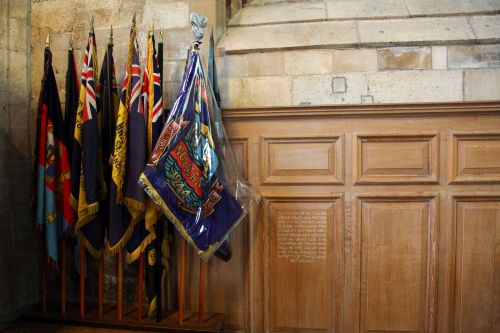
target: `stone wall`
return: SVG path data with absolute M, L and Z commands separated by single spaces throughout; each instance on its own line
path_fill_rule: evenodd
M 388 0 L 358 1 L 324 0 L 309 1 L 293 0 L 254 0 L 228 23 L 228 29 L 218 46 L 223 57 L 218 58 L 224 108 L 239 108 L 273 106 L 383 103 L 444 102 L 500 100 L 500 2 L 484 0 L 473 1 L 459 0 Z
M 31 80 L 30 65 L 30 0 L 1 0 L 0 5 L 0 164 L 0 234 L 3 238 L 0 242 L 0 328 L 15 317 L 28 306 L 37 302 L 39 282 L 37 278 L 39 270 L 36 241 L 29 204 L 31 177 L 31 163 L 30 158 L 32 147 L 29 136 L 29 130 L 33 125 L 29 117 Z

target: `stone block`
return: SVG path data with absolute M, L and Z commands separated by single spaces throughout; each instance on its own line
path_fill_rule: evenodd
M 463 72 L 460 70 L 438 71 L 429 70 L 411 71 L 401 70 L 403 71 L 385 71 L 367 74 L 368 78 L 369 92 L 373 97 L 375 103 L 399 103 L 459 101 L 463 100 L 462 88 L 463 80 Z
M 377 54 L 376 50 L 372 49 L 346 49 L 344 50 L 333 50 L 333 65 L 332 72 L 335 73 L 358 72 L 369 72 L 377 70 Z
M 246 55 L 248 62 L 248 76 L 271 76 L 282 75 L 284 72 L 284 67 L 286 66 L 284 63 L 284 56 L 282 52 L 267 52 L 263 53 L 253 53 Z M 316 65 L 321 66 L 321 63 Z
M 378 60 L 378 70 L 391 70 L 414 69 L 429 69 L 431 66 L 431 53 L 429 47 L 396 47 L 377 50 Z
M 170 110 L 174 103 L 182 83 L 179 81 L 172 81 L 170 82 L 164 82 L 163 90 L 163 107 L 168 109 Z
M 359 104 L 361 101 L 361 96 L 367 94 L 367 84 L 365 74 L 351 73 L 333 75 L 318 75 L 298 76 L 293 79 L 293 105 L 321 105 L 344 104 Z
M 30 0 L 12 0 L 14 1 L 9 1 L 9 16 L 12 17 L 25 19 L 27 18 L 30 11 Z
M 8 47 L 8 39 L 9 41 L 8 34 L 8 28 L 9 18 L 5 16 L 0 16 L 0 49 L 7 49 Z
M 480 42 L 497 42 L 500 38 L 500 15 L 489 15 L 487 16 L 474 16 L 469 18 L 469 21 L 477 37 Z
M 170 29 L 185 28 L 190 26 L 189 19 L 189 4 L 183 1 L 178 1 L 169 3 L 146 0 L 144 4 L 144 10 L 143 19 L 146 26 L 149 24 L 154 23 L 154 29 Z
M 374 103 L 374 99 L 372 95 L 362 95 L 361 98 L 361 104 L 372 104 Z
M 255 6 L 247 7 L 237 15 L 230 20 L 228 25 L 231 26 L 253 25 L 275 23 L 284 23 L 325 20 L 326 14 L 324 4 L 319 2 L 303 2 L 301 3 L 294 3 L 278 4 L 270 6 Z
M 9 122 L 10 120 L 9 126 L 11 130 L 16 129 L 22 128 L 24 129 L 28 127 L 28 106 L 26 100 L 23 100 L 24 104 L 16 104 L 12 105 L 12 104 L 8 106 L 9 118 Z
M 327 14 L 327 20 L 352 19 L 360 19 L 395 18 L 408 17 L 409 15 L 404 0 L 379 0 L 375 1 L 365 0 L 359 1 L 330 1 L 326 2 Z
M 475 101 L 498 100 L 500 99 L 500 69 L 472 69 L 470 70 L 465 70 L 464 81 L 464 100 L 469 101 Z
M 223 57 L 216 58 L 216 64 L 219 76 L 226 78 L 241 77 L 248 76 L 248 59 L 246 55 L 227 55 Z
M 284 70 L 286 74 L 291 75 L 323 74 L 331 73 L 333 69 L 332 64 L 332 52 L 328 50 L 303 50 L 299 51 L 290 51 L 284 53 Z
M 255 51 L 270 50 L 280 50 L 292 48 L 309 47 L 307 48 L 334 46 L 350 47 L 358 44 L 358 40 L 355 23 L 348 21 L 340 22 L 308 22 L 302 23 L 239 27 L 229 29 L 219 43 L 219 47 L 224 47 L 226 53 L 247 53 Z
M 500 44 L 495 45 L 478 45 L 448 46 L 448 63 L 450 68 L 477 68 L 500 67 Z
M 19 18 L 9 18 L 9 43 L 8 47 L 10 51 L 15 51 L 21 54 L 25 55 L 29 46 L 29 36 L 27 35 L 28 23 L 27 19 Z
M 187 56 L 187 51 L 191 48 L 193 40 L 191 29 L 171 29 L 164 32 L 164 48 L 164 60 L 185 60 Z
M 420 45 L 425 44 L 446 44 L 452 41 L 475 41 L 476 38 L 470 29 L 465 17 L 435 17 L 427 18 L 394 19 L 386 20 L 367 20 L 358 22 L 360 41 L 362 46 L 383 46 L 397 44 L 416 44 Z
M 9 83 L 11 94 L 9 101 L 12 104 L 18 104 L 27 100 L 28 94 L 28 68 L 27 59 L 26 55 L 21 55 L 17 52 L 11 51 L 9 54 Z
M 287 77 L 256 77 L 254 78 L 242 78 L 242 88 L 243 92 L 240 97 L 242 107 L 280 106 L 285 105 L 291 105 L 291 78 Z
M 414 16 L 443 15 L 458 14 L 462 14 L 466 13 L 470 14 L 475 13 L 483 13 L 492 10 L 492 5 L 486 1 L 455 0 L 406 0 L 406 4 L 411 15 Z
M 182 81 L 184 73 L 185 61 L 164 61 L 163 67 L 164 77 L 164 82 L 171 81 L 175 81 L 179 82 Z
M 431 48 L 432 58 L 432 69 L 447 69 L 447 47 L 445 46 L 434 46 Z
M 57 0 L 52 0 L 50 1 L 32 2 L 31 10 L 31 19 L 33 30 L 40 29 L 47 29 L 52 33 L 65 32 L 69 32 L 73 30 L 73 26 L 75 22 L 88 22 L 89 16 L 84 18 L 76 15 L 77 10 L 75 9 L 89 7 L 83 3 L 77 3 L 77 1 Z
M 219 80 L 219 87 L 221 95 L 221 102 L 222 108 L 237 108 L 241 106 L 242 86 L 242 79 L 238 78 L 223 78 Z
M 344 77 L 340 77 L 334 76 L 332 79 L 332 92 L 335 93 L 344 93 L 347 91 L 346 78 Z

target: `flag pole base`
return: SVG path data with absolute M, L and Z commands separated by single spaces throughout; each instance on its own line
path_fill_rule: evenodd
M 160 332 L 185 332 L 216 333 L 223 332 L 225 319 L 224 314 L 216 313 L 205 313 L 203 323 L 198 321 L 199 313 L 185 311 L 183 315 L 183 324 L 178 326 L 178 313 L 174 312 L 164 315 L 161 321 L 157 323 L 156 318 L 144 318 L 140 321 L 136 321 L 136 307 L 123 307 L 123 318 L 119 322 L 116 318 L 116 305 L 104 304 L 102 319 L 98 318 L 98 309 L 97 304 L 88 304 L 86 314 L 84 318 L 80 318 L 78 311 L 78 304 L 68 304 L 66 315 L 62 316 L 57 306 L 54 306 L 54 310 L 50 309 L 45 313 L 38 311 L 30 311 L 23 314 L 21 321 L 16 328 L 21 329 L 27 333 L 34 333 L 38 331 L 29 327 L 39 327 L 43 324 L 52 325 L 54 324 L 61 325 L 116 329 L 123 330 L 151 332 L 151 331 Z

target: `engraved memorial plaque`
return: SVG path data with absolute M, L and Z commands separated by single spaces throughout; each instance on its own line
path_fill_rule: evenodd
M 271 285 L 270 296 L 271 307 L 270 320 L 271 332 L 285 331 L 291 328 L 329 332 L 332 328 L 333 288 L 333 240 L 335 203 L 322 201 L 318 202 L 292 201 L 288 202 L 270 202 L 270 241 L 269 245 L 270 261 L 270 281 Z

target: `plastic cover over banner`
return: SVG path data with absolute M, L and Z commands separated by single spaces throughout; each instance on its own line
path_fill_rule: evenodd
M 241 177 L 238 172 L 235 159 L 223 125 L 220 110 L 217 105 L 213 91 L 203 66 L 203 60 L 198 47 L 203 34 L 196 36 L 195 45 L 188 54 L 186 69 L 180 90 L 160 136 L 139 182 L 148 194 L 161 208 L 163 212 L 177 228 L 189 243 L 193 245 L 202 258 L 207 259 L 211 257 L 233 229 L 246 215 L 251 204 L 260 201 L 260 195 L 252 190 Z M 199 24 L 192 28 L 196 35 Z M 200 18 L 192 15 L 192 21 Z

